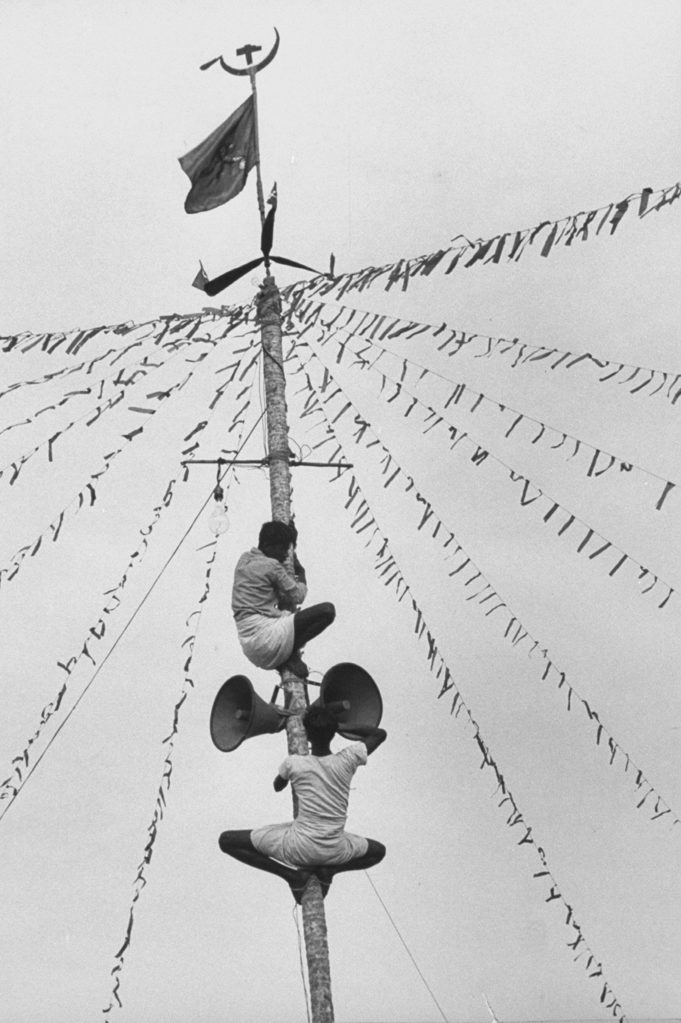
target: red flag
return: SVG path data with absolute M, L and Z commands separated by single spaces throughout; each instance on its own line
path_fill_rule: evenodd
M 197 146 L 179 159 L 181 166 L 193 184 L 183 205 L 187 214 L 210 210 L 229 201 L 243 189 L 249 172 L 256 162 L 256 150 L 253 99 L 252 94 L 231 116 Z

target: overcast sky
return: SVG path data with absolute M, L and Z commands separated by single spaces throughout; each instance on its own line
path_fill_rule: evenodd
M 459 383 L 493 400 L 446 413 L 491 455 L 476 467 L 465 444 L 451 451 L 446 429 L 428 432 L 404 399 L 387 404 L 379 374 L 337 359 L 337 340 L 310 331 L 299 351 L 314 383 L 324 365 L 475 564 L 578 694 L 569 712 L 554 677 L 542 683 L 545 661 L 510 641 L 467 593 L 440 543 L 418 527 L 423 509 L 403 487 L 384 488 L 376 449 L 355 445 L 347 416 L 336 425 L 365 497 L 411 591 L 399 604 L 374 571 L 375 555 L 350 528 L 346 480 L 316 469 L 294 469 L 294 503 L 312 600 L 334 600 L 338 621 L 306 653 L 315 672 L 349 659 L 367 667 L 381 688 L 389 741 L 356 776 L 348 827 L 385 842 L 389 855 L 372 873 L 338 877 L 327 901 L 333 994 L 338 1023 L 420 1023 L 489 1020 L 485 996 L 500 1020 L 611 1019 L 564 923 L 568 905 L 622 1010 L 633 1020 L 681 1015 L 678 975 L 681 784 L 678 595 L 661 609 L 636 578 L 635 561 L 675 588 L 681 584 L 678 489 L 656 510 L 661 487 L 680 480 L 678 407 L 660 392 L 600 380 L 593 365 L 553 371 L 542 361 L 514 367 L 508 356 L 484 357 L 484 342 L 453 356 L 423 335 L 384 343 L 414 364 L 405 387 L 434 408 Z M 249 42 L 281 49 L 258 80 L 263 186 L 279 185 L 275 252 L 324 270 L 333 251 L 339 273 L 434 251 L 460 234 L 471 240 L 551 221 L 678 181 L 681 8 L 676 2 L 364 2 L 103 4 L 97 0 L 0 3 L 3 96 L 1 334 L 72 330 L 200 311 L 205 299 L 191 284 L 201 259 L 211 277 L 258 254 L 259 229 L 253 173 L 242 195 L 216 211 L 189 216 L 182 209 L 189 183 L 176 160 L 211 132 L 247 96 L 247 81 L 199 64 Z M 275 678 L 248 665 L 238 646 L 228 604 L 233 565 L 270 513 L 264 472 L 242 470 L 229 489 L 230 530 L 211 548 L 206 512 L 184 536 L 211 489 L 215 470 L 195 466 L 158 522 L 93 658 L 80 658 L 62 709 L 39 742 L 67 721 L 1 820 L 0 1023 L 88 1023 L 107 1007 L 161 777 L 176 705 L 183 692 L 187 637 L 199 629 L 172 754 L 172 781 L 120 977 L 120 1023 L 287 1022 L 307 1017 L 293 904 L 286 885 L 224 858 L 217 846 L 219 831 L 288 819 L 291 801 L 270 788 L 286 748 L 282 736 L 260 736 L 227 756 L 210 745 L 207 715 L 222 680 L 243 671 L 267 700 Z M 137 548 L 196 423 L 206 419 L 197 458 L 234 446 L 234 411 L 248 398 L 245 457 L 262 456 L 261 394 L 251 370 L 211 413 L 209 404 L 229 362 L 252 340 L 248 323 L 226 334 L 227 311 L 199 332 L 205 338 L 126 390 L 126 400 L 86 428 L 95 400 L 86 393 L 58 406 L 66 391 L 116 373 L 111 364 L 0 396 L 0 471 L 41 444 L 14 483 L 2 472 L 1 566 L 41 534 L 46 542 L 0 590 L 3 780 L 65 678 L 57 663 L 76 655 Z M 681 374 L 678 346 L 681 202 L 565 249 L 415 279 L 406 291 L 349 291 L 340 301 L 348 306 L 609 360 Z M 413 597 L 537 844 L 519 845 L 465 714 L 453 715 L 414 630 Z M 131 368 L 159 334 L 145 327 L 128 335 L 102 333 L 76 355 L 9 352 L 0 358 L 0 391 L 141 337 Z M 612 560 L 577 553 L 577 532 L 558 536 L 541 517 L 553 501 L 630 557 L 630 569 L 609 576 Z M 95 507 L 73 511 L 73 500 L 138 419 L 128 410 L 190 374 L 96 483 Z M 612 764 L 583 708 L 583 697 L 672 811 L 653 822 L 620 752 Z M 308 384 L 292 358 L 288 406 L 292 441 L 306 452 L 323 438 L 321 419 L 302 416 Z M 580 440 L 579 455 L 531 441 L 541 424 Z M 249 305 L 260 279 L 256 271 L 211 304 Z M 522 506 L 509 468 L 543 489 L 545 504 Z M 633 467 L 589 477 L 594 447 Z M 48 524 L 69 507 L 58 543 L 48 542 Z M 540 873 L 548 867 L 562 895 L 553 901 Z M 404 364 L 385 355 L 382 372 L 398 379 Z M 48 462 L 45 441 L 77 420 L 57 442 Z M 281 286 L 307 277 L 278 267 Z M 199 604 L 211 555 L 210 597 Z M 526 420 L 508 437 L 515 413 Z

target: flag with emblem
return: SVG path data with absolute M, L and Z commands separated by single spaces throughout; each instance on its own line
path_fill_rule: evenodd
M 194 148 L 179 159 L 180 165 L 193 183 L 185 201 L 184 208 L 187 213 L 208 211 L 231 200 L 243 189 L 249 172 L 256 162 L 256 141 L 253 96 L 251 95 L 230 117 Z

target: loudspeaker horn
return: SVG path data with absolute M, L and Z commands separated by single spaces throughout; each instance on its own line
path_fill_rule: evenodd
M 378 687 L 368 672 L 359 665 L 349 662 L 342 662 L 331 667 L 323 677 L 320 689 L 320 697 L 316 703 L 331 710 L 339 723 L 338 731 L 343 737 L 353 738 L 353 727 L 359 725 L 377 727 L 381 720 L 383 708 L 381 695 Z
M 286 713 L 273 705 L 262 700 L 255 692 L 252 684 L 246 676 L 236 675 L 227 680 L 220 689 L 213 704 L 210 719 L 210 730 L 212 741 L 219 750 L 226 752 L 234 751 L 245 739 L 261 734 L 277 732 L 285 726 Z

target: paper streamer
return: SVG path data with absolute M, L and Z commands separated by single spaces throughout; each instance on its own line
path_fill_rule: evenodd
M 116 1008 L 122 1008 L 121 989 L 121 978 L 126 956 L 132 937 L 137 904 L 147 883 L 146 874 L 154 849 L 159 827 L 163 817 L 173 769 L 172 756 L 182 708 L 195 683 L 190 674 L 195 645 L 200 625 L 202 612 L 210 594 L 210 578 L 217 551 L 216 540 L 207 545 L 210 553 L 207 557 L 204 588 L 195 609 L 187 619 L 187 628 L 191 630 L 182 643 L 182 650 L 187 653 L 183 666 L 184 680 L 179 698 L 174 707 L 170 732 L 163 741 L 166 746 L 166 754 L 163 764 L 163 769 L 151 821 L 147 831 L 148 837 L 133 884 L 133 893 L 123 942 L 115 954 L 111 975 L 113 983 L 110 1001 L 102 1012 L 108 1022 Z M 236 412 L 241 417 L 236 454 L 242 449 L 246 413 Z M 229 476 L 227 488 L 231 482 L 233 471 Z M 227 474 L 232 467 L 228 467 L 222 477 Z M 238 377 L 235 371 L 232 380 Z M 247 390 L 252 391 L 252 385 Z
M 21 790 L 30 770 L 34 748 L 44 734 L 46 726 L 62 707 L 70 677 L 81 660 L 88 659 L 95 667 L 97 663 L 96 646 L 104 640 L 113 615 L 121 605 L 123 592 L 131 574 L 141 563 L 147 550 L 153 531 L 161 516 L 171 504 L 180 472 L 186 480 L 189 467 L 180 465 L 174 476 L 168 481 L 161 499 L 154 507 L 152 520 L 140 530 L 141 541 L 129 557 L 125 570 L 116 585 L 104 592 L 106 600 L 96 619 L 86 630 L 82 646 L 76 653 L 57 661 L 57 666 L 67 675 L 55 696 L 42 709 L 36 729 L 25 744 L 21 753 L 13 758 L 9 775 L 0 785 L 0 801 L 5 801 L 5 811 Z M 245 414 L 243 402 L 250 386 L 237 388 L 246 373 L 253 365 L 252 352 L 257 346 L 253 343 L 238 350 L 240 356 L 236 363 L 217 370 L 218 374 L 229 371 L 229 380 L 217 386 L 205 419 L 200 419 L 184 440 L 194 436 L 208 425 L 218 404 L 228 391 L 228 385 L 234 384 L 235 395 L 232 422 L 227 432 L 243 427 Z M 189 460 L 196 456 L 192 453 Z
M 462 381 L 456 381 L 393 351 L 368 340 L 354 340 L 342 337 L 345 329 L 331 328 L 325 331 L 319 326 L 320 334 L 313 339 L 322 347 L 332 344 L 337 347 L 336 364 L 341 364 L 347 352 L 346 365 L 379 372 L 384 383 L 390 382 L 398 392 L 413 398 L 430 414 L 434 409 L 420 400 L 413 390 L 406 387 L 404 383 L 409 382 L 412 388 L 420 388 L 424 381 L 446 384 L 448 393 L 446 399 L 442 399 L 443 411 L 451 406 L 460 407 L 472 413 L 482 407 L 491 409 L 504 419 L 504 437 L 507 438 L 518 429 L 532 445 L 538 444 L 545 449 L 558 452 L 571 466 L 578 465 L 588 479 L 596 479 L 613 470 L 615 474 L 641 473 L 658 482 L 659 489 L 652 497 L 655 509 L 660 511 L 670 495 L 677 496 L 679 484 L 652 471 L 623 456 L 614 454 L 605 448 L 593 445 L 579 436 L 565 432 L 547 422 L 520 410 L 492 396 L 477 391 Z M 385 371 L 385 363 L 393 360 L 400 366 L 399 379 Z M 453 425 L 443 414 L 442 420 Z
M 85 329 L 76 329 L 66 332 L 44 332 L 36 334 L 26 331 L 13 335 L 0 336 L 0 353 L 25 354 L 36 349 L 51 356 L 56 352 L 72 357 L 78 355 L 86 345 L 101 334 L 111 334 L 115 336 L 127 336 L 139 330 L 147 330 L 145 337 L 154 334 L 159 344 L 176 339 L 180 336 L 188 339 L 194 336 L 202 326 L 221 319 L 229 323 L 228 331 L 232 329 L 252 311 L 252 303 L 242 306 L 225 306 L 213 308 L 206 307 L 201 311 L 188 314 L 167 314 L 139 324 L 130 321 L 116 325 L 99 326 Z
M 303 361 L 297 344 L 293 350 L 304 378 L 306 398 L 302 415 L 319 425 L 319 416 L 326 425 L 324 439 L 313 447 L 317 450 L 329 444 L 333 447 L 330 462 L 346 455 L 333 428 L 344 414 L 353 416 L 353 442 L 372 452 L 385 489 L 395 484 L 411 495 L 418 509 L 417 533 L 423 530 L 440 545 L 454 564 L 448 574 L 466 591 L 464 600 L 482 609 L 486 618 L 492 617 L 514 650 L 522 650 L 530 658 L 539 655 L 543 661 L 542 682 L 550 680 L 566 699 L 566 711 L 581 706 L 591 727 L 595 744 L 607 753 L 609 767 L 617 761 L 634 780 L 638 810 L 645 804 L 651 822 L 666 818 L 672 827 L 681 822 L 668 803 L 650 782 L 642 770 L 602 722 L 600 715 L 567 679 L 566 674 L 558 668 L 549 653 L 524 625 L 459 543 L 454 532 L 442 520 L 429 500 L 418 490 L 415 480 L 403 470 L 390 451 L 378 437 L 367 420 L 361 416 L 331 376 L 328 369 L 314 356 L 308 361 Z M 352 526 L 356 533 L 362 534 L 375 523 L 365 500 L 358 501 L 359 487 L 353 474 L 349 487 L 347 509 L 355 505 Z M 396 576 L 396 570 L 388 564 L 384 569 L 390 583 Z M 309 372 L 314 365 L 318 366 L 321 380 L 315 383 Z M 335 479 L 340 479 L 347 470 L 339 470 Z
M 600 383 L 613 383 L 632 395 L 662 396 L 674 406 L 681 397 L 681 374 L 670 370 L 635 365 L 608 359 L 590 352 L 575 352 L 521 342 L 519 338 L 494 337 L 478 332 L 454 328 L 445 323 L 434 325 L 354 308 L 336 303 L 310 299 L 294 294 L 288 312 L 301 336 L 314 326 L 342 330 L 353 336 L 370 342 L 394 340 L 401 344 L 418 338 L 423 342 L 433 343 L 437 351 L 449 358 L 468 353 L 472 358 L 508 357 L 511 368 L 539 365 L 542 370 L 571 370 L 576 368 L 594 370 Z
M 522 507 L 527 508 L 539 501 L 536 511 L 541 511 L 543 523 L 557 530 L 558 537 L 564 537 L 571 530 L 569 540 L 577 535 L 575 551 L 593 560 L 603 555 L 609 576 L 614 577 L 625 565 L 635 571 L 635 581 L 642 596 L 655 591 L 659 609 L 664 609 L 673 597 L 675 605 L 678 595 L 674 587 L 638 561 L 621 547 L 610 540 L 560 502 L 553 499 L 532 481 L 515 470 L 496 454 L 444 415 L 444 411 L 451 403 L 456 404 L 465 397 L 465 387 L 460 384 L 456 386 L 440 412 L 423 402 L 404 387 L 403 383 L 377 370 L 380 381 L 379 398 L 388 403 L 402 403 L 404 418 L 408 418 L 416 409 L 416 416 L 421 418 L 424 433 L 447 431 L 450 450 L 460 454 L 462 449 L 467 449 L 472 463 L 480 467 L 488 458 L 504 469 L 504 473 L 508 481 L 522 486 L 516 492 Z M 656 494 L 656 509 L 660 510 L 664 502 L 676 485 L 671 481 L 664 481 L 657 477 L 663 485 Z M 603 469 L 598 460 L 603 451 L 593 448 L 586 476 Z M 475 412 L 486 396 L 478 392 L 469 411 Z M 352 363 L 353 368 L 377 368 L 363 359 Z M 341 341 L 336 363 L 341 363 L 346 347 Z M 568 434 L 560 433 L 559 443 L 555 448 L 562 447 L 568 440 Z M 576 439 L 570 456 L 574 457 L 579 451 L 580 441 Z M 621 462 L 620 471 L 631 471 L 632 463 Z M 309 346 L 309 341 L 298 344 Z
M 533 876 L 541 881 L 547 891 L 544 902 L 559 904 L 565 914 L 565 926 L 570 928 L 570 940 L 566 946 L 575 953 L 573 960 L 581 962 L 589 978 L 596 979 L 599 986 L 600 1002 L 620 1021 L 626 1020 L 621 1005 L 605 977 L 602 964 L 587 941 L 573 909 L 561 892 L 559 884 L 549 865 L 545 850 L 535 840 L 532 828 L 520 809 L 498 765 L 483 737 L 479 726 L 454 679 L 453 674 L 440 653 L 436 638 L 429 628 L 425 618 L 375 517 L 354 474 L 349 484 L 349 498 L 345 504 L 353 531 L 359 535 L 366 534 L 365 548 L 373 553 L 372 568 L 387 589 L 391 590 L 400 603 L 407 598 L 413 612 L 415 635 L 425 646 L 429 670 L 441 684 L 439 697 L 452 691 L 453 699 L 450 711 L 457 719 L 462 712 L 482 756 L 481 769 L 491 770 L 496 781 L 496 793 L 502 793 L 498 806 L 507 816 L 505 822 L 508 828 L 520 828 L 519 846 L 528 846 L 538 858 L 540 869 L 533 871 Z M 333 420 L 322 410 L 327 429 L 347 461 L 347 455 L 333 429 Z M 317 390 L 310 379 L 309 385 L 312 392 Z M 302 372 L 307 374 L 301 360 Z
M 340 275 L 331 281 L 321 275 L 304 284 L 299 283 L 283 290 L 286 298 L 294 294 L 323 295 L 336 291 L 338 299 L 351 290 L 361 291 L 379 282 L 387 292 L 396 286 L 405 292 L 414 278 L 428 276 L 437 268 L 447 274 L 479 264 L 517 262 L 529 247 L 540 247 L 541 256 L 546 257 L 559 245 L 569 247 L 576 241 L 584 242 L 602 233 L 612 235 L 626 215 L 634 215 L 640 219 L 677 201 L 681 195 L 681 181 L 657 191 L 647 187 L 619 201 L 564 217 L 557 221 L 543 221 L 534 227 L 507 232 L 488 238 L 457 244 L 420 256 L 402 259 L 379 267 L 370 266 L 348 274 Z
M 172 723 L 169 733 L 163 740 L 165 747 L 161 778 L 157 791 L 153 812 L 147 831 L 147 838 L 133 883 L 133 892 L 124 936 L 121 944 L 114 956 L 114 964 L 111 970 L 113 982 L 110 1001 L 102 1013 L 108 1021 L 116 1008 L 122 1008 L 121 990 L 121 977 L 127 952 L 131 942 L 137 906 L 147 882 L 146 874 L 153 855 L 160 825 L 164 817 L 173 771 L 173 757 L 181 710 L 194 686 L 194 682 L 190 674 L 194 648 L 204 604 L 210 591 L 210 577 L 216 554 L 216 540 L 208 545 L 210 552 L 207 556 L 203 591 L 196 610 L 187 619 L 187 627 L 193 629 L 184 640 L 182 647 L 186 654 L 183 666 L 183 681 L 179 696 L 173 708 Z

